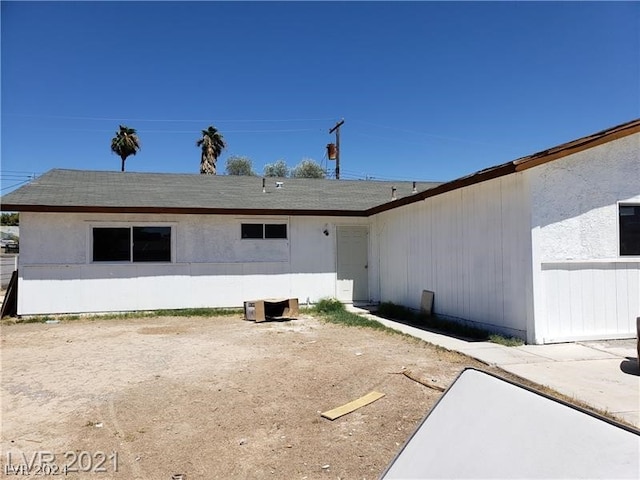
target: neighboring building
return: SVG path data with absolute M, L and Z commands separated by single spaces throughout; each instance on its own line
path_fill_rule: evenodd
M 411 183 L 300 179 L 268 179 L 264 191 L 261 177 L 241 177 L 54 170 L 2 198 L 3 209 L 21 212 L 21 233 L 18 311 L 19 315 L 179 308 L 238 306 L 245 300 L 272 297 L 295 297 L 312 303 L 323 297 L 366 302 L 392 301 L 418 309 L 422 289 L 435 291 L 435 312 L 474 322 L 478 325 L 525 338 L 530 343 L 633 336 L 640 309 L 640 119 L 554 148 L 443 184 Z

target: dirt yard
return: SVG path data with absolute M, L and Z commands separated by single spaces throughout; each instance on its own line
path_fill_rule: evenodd
M 23 324 L 2 326 L 2 449 L 1 466 L 3 475 L 18 471 L 34 476 L 68 470 L 66 478 L 150 480 L 175 479 L 376 479 L 441 394 L 398 373 L 406 369 L 438 386 L 447 387 L 465 366 L 485 367 L 471 359 L 404 336 L 366 329 L 331 325 L 305 315 L 296 321 L 255 323 L 236 317 L 208 318 L 167 317 L 119 320 L 77 320 L 51 324 Z M 358 398 L 374 390 L 387 394 L 382 399 L 331 422 L 319 414 Z

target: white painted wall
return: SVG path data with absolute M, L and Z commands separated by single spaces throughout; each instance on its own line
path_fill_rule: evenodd
M 606 338 L 635 336 L 635 322 L 640 313 L 640 257 L 619 256 L 618 202 L 640 203 L 640 134 L 635 134 L 525 171 L 531 189 L 532 201 L 531 221 L 533 244 L 533 279 L 535 287 L 536 342 L 541 343 L 596 338 Z
M 336 225 L 367 225 L 367 218 L 291 217 L 261 217 L 205 215 L 74 214 L 34 213 L 22 212 L 21 216 L 22 238 L 20 268 L 18 311 L 20 315 L 55 313 L 93 312 L 196 307 L 222 307 L 241 306 L 245 300 L 272 297 L 295 297 L 304 302 L 335 296 L 336 274 Z M 116 224 L 172 224 L 175 234 L 174 263 L 134 264 L 91 263 L 90 240 L 91 226 Z M 252 221 L 269 223 L 284 221 L 289 224 L 287 240 L 241 240 L 240 223 Z M 323 233 L 325 227 L 331 232 L 327 237 Z
M 531 307 L 531 299 L 526 295 L 531 288 L 531 251 L 528 209 L 528 193 L 522 174 L 515 174 L 453 191 L 374 216 L 371 229 L 374 240 L 373 250 L 376 261 L 371 262 L 380 281 L 377 300 L 392 302 L 419 309 L 422 289 L 435 291 L 434 312 L 472 321 L 514 335 L 524 336 Z

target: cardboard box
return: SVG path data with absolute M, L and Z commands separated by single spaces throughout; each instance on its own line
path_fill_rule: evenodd
M 298 298 L 292 298 L 290 299 L 268 299 L 248 301 L 244 301 L 244 311 L 245 319 L 260 322 L 267 320 L 275 320 L 291 318 L 296 318 L 299 313 Z

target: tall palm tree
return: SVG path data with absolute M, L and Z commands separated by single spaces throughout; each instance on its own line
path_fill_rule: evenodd
M 121 157 L 122 162 L 120 171 L 125 172 L 125 164 L 126 158 L 130 155 L 135 155 L 140 148 L 140 142 L 135 129 L 123 125 L 119 125 L 119 129 L 111 142 L 111 151 Z
M 227 146 L 223 138 L 223 137 L 217 129 L 210 125 L 206 130 L 202 130 L 202 137 L 197 141 L 196 145 L 202 148 L 200 168 L 200 173 L 214 175 L 216 174 L 216 162 L 222 151 Z

